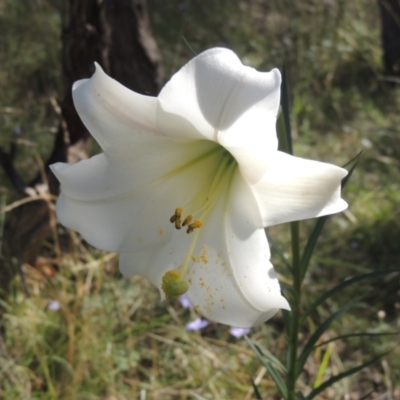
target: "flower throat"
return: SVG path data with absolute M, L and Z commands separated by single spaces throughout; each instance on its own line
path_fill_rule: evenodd
M 162 288 L 167 298 L 175 298 L 187 292 L 189 288 L 189 284 L 184 278 L 192 258 L 198 239 L 201 228 L 207 220 L 207 216 L 222 196 L 228 197 L 233 178 L 238 166 L 237 162 L 233 156 L 224 148 L 218 144 L 214 143 L 212 147 L 186 165 L 180 168 L 189 168 L 195 166 L 205 167 L 200 169 L 206 171 L 210 178 L 207 183 L 198 189 L 191 199 L 185 206 L 176 208 L 174 214 L 170 217 L 170 222 L 174 224 L 175 229 L 179 230 L 183 227 L 186 227 L 186 233 L 191 234 L 194 232 L 187 254 L 183 262 L 177 270 L 173 269 L 166 272 L 162 278 Z M 186 214 L 184 210 L 189 210 Z

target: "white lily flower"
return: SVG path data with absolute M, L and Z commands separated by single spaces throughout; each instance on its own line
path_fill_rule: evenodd
M 172 77 L 157 97 L 143 96 L 127 89 L 109 77 L 97 65 L 95 74 L 89 79 L 76 82 L 73 88 L 73 96 L 76 108 L 85 125 L 105 152 L 73 165 L 58 163 L 51 167 L 61 184 L 61 194 L 57 204 L 57 215 L 62 224 L 79 232 L 90 244 L 101 249 L 120 252 L 120 269 L 125 276 L 138 274 L 148 279 L 159 288 L 162 296 L 176 297 L 186 292 L 195 308 L 210 320 L 242 328 L 254 326 L 272 317 L 280 308 L 290 309 L 288 302 L 281 294 L 280 287 L 270 259 L 270 252 L 263 228 L 284 222 L 315 217 L 342 211 L 347 205 L 340 197 L 340 183 L 347 171 L 333 165 L 297 158 L 277 151 L 278 142 L 275 127 L 279 104 L 281 78 L 278 69 L 265 74 L 243 65 L 231 50 L 215 48 L 198 55 Z

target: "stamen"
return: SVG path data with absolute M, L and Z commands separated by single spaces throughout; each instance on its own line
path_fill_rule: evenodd
M 175 270 L 168 270 L 162 278 L 162 284 L 161 286 L 167 298 L 175 298 L 180 296 L 188 291 L 189 287 L 188 282 L 184 281 L 181 274 Z
M 199 179 L 198 185 L 194 190 L 188 202 L 183 204 L 184 208 L 187 213 L 185 218 L 183 215 L 183 208 L 179 207 L 175 209 L 175 213 L 170 217 L 170 222 L 175 224 L 175 229 L 181 229 L 182 226 L 187 228 L 186 232 L 189 234 L 196 230 L 189 241 L 188 245 L 188 249 L 183 261 L 177 269 L 167 271 L 162 278 L 162 283 L 161 287 L 166 296 L 170 298 L 178 297 L 189 290 L 189 282 L 184 280 L 184 278 L 190 266 L 193 262 L 193 255 L 201 235 L 201 230 L 199 229 L 207 219 L 212 209 L 223 196 L 228 198 L 238 166 L 237 162 L 231 154 L 221 146 L 215 144 L 215 148 L 212 148 L 200 156 L 176 169 L 165 178 L 174 176 L 200 163 L 207 163 L 207 165 L 211 165 L 212 171 L 207 170 L 206 179 Z
M 192 216 L 190 215 L 187 217 L 186 217 L 182 224 L 182 226 L 185 226 L 190 224 L 192 220 Z
M 175 213 L 172 217 L 171 215 L 170 221 L 171 223 L 175 223 L 175 228 L 177 229 L 181 229 L 181 216 L 183 209 L 179 207 L 175 209 Z
M 203 225 L 203 222 L 201 220 L 197 219 L 193 222 L 194 223 L 189 224 L 187 229 L 187 233 L 190 234 L 194 229 L 199 228 Z

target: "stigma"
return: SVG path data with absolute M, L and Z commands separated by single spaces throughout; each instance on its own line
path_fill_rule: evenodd
M 162 289 L 167 298 L 175 298 L 180 296 L 188 291 L 189 287 L 188 282 L 184 281 L 182 275 L 178 271 L 174 270 L 168 270 L 162 278 Z

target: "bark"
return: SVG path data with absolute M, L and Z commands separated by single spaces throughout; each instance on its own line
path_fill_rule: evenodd
M 383 60 L 386 74 L 395 77 L 400 77 L 400 0 L 380 0 L 379 4 L 381 12 L 382 34 Z
M 90 77 L 94 70 L 94 61 L 98 62 L 108 74 L 131 89 L 143 94 L 158 95 L 162 78 L 161 57 L 151 31 L 145 0 L 65 0 L 63 13 L 62 42 L 62 68 L 64 84 L 64 95 L 60 103 L 59 112 L 61 120 L 53 150 L 45 166 L 45 174 L 39 174 L 30 184 L 23 187 L 19 178 L 13 179 L 16 170 L 7 162 L 10 178 L 14 181 L 20 193 L 32 194 L 35 188 L 46 182 L 50 194 L 57 195 L 59 190 L 58 182 L 47 167 L 54 162 L 75 162 L 88 157 L 88 145 L 92 137 L 82 123 L 73 106 L 71 90 L 72 84 L 77 80 Z M 17 208 L 9 218 L 8 231 L 12 236 L 9 241 L 11 254 L 17 257 L 19 264 L 26 263 L 33 265 L 42 249 L 43 242 L 51 232 L 51 222 L 48 201 L 36 200 Z M 10 161 L 10 155 L 6 154 L 4 160 Z

